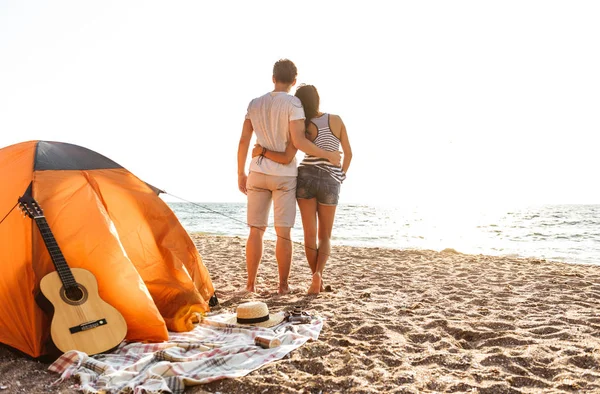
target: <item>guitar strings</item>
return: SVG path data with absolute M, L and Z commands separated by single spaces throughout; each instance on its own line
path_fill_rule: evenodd
M 62 285 L 60 289 L 64 289 L 64 296 L 68 301 L 75 302 L 69 297 L 73 295 L 69 293 L 72 286 L 66 287 L 62 275 L 71 274 L 73 282 L 75 283 L 75 287 L 81 286 L 77 281 L 73 272 L 66 262 L 64 257 L 49 225 L 46 220 L 45 216 L 42 214 L 41 223 L 34 219 L 34 220 L 43 239 L 47 249 L 55 265 L 56 272 Z M 85 308 L 82 307 L 83 304 L 75 305 L 71 304 L 77 317 L 84 323 L 90 321 L 85 312 Z M 59 259 L 65 264 L 67 268 L 56 265 L 54 259 Z M 53 256 L 53 251 L 58 251 L 60 255 Z M 79 291 L 82 291 L 82 299 L 84 294 L 80 287 Z

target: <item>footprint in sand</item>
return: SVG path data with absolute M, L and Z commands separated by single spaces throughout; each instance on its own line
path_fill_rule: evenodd
M 420 344 L 428 342 L 429 343 L 434 343 L 440 341 L 440 337 L 431 333 L 422 333 L 420 334 L 412 334 L 408 335 L 409 340 L 413 341 L 412 342 Z

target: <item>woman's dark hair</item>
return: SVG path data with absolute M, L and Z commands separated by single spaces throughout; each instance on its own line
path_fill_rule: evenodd
M 273 74 L 275 81 L 283 83 L 290 84 L 296 79 L 297 75 L 297 69 L 295 65 L 291 60 L 285 59 L 279 59 L 274 65 L 273 70 Z
M 320 98 L 317 89 L 312 85 L 301 84 L 297 89 L 295 95 L 301 102 L 304 109 L 305 115 L 305 125 L 307 129 L 312 119 L 318 115 L 319 111 Z

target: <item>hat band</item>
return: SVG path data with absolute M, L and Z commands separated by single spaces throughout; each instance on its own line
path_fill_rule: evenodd
M 255 318 L 237 318 L 237 323 L 244 324 L 250 324 L 264 322 L 269 320 L 269 315 L 266 315 L 266 316 Z

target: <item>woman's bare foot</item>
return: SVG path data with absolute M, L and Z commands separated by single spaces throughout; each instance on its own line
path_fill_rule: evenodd
M 278 293 L 280 295 L 285 295 L 289 293 L 290 293 L 290 289 L 288 285 L 284 285 L 286 286 L 279 286 Z
M 311 286 L 309 288 L 307 292 L 309 294 L 318 294 L 322 291 L 322 287 L 323 283 L 322 282 L 322 278 L 321 274 L 318 272 L 313 274 Z

